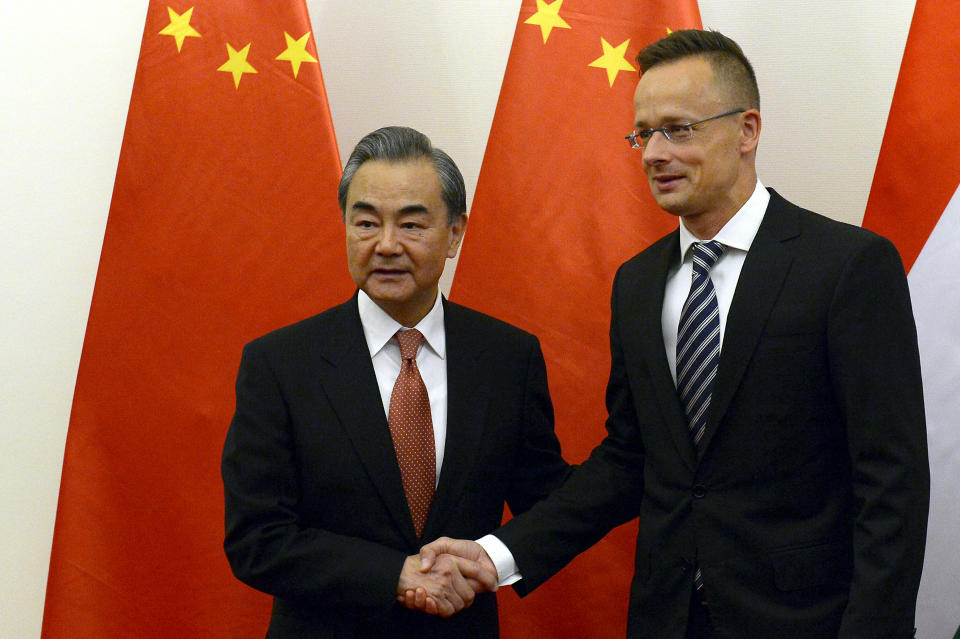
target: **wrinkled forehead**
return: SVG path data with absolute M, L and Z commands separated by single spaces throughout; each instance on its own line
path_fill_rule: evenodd
M 358 207 L 365 210 L 378 210 L 385 211 L 410 209 L 414 207 L 427 211 L 436 209 L 445 212 L 442 202 L 439 178 L 432 162 L 427 159 L 418 159 L 398 161 L 384 160 L 368 160 L 357 169 L 350 184 L 347 195 L 347 206 L 348 210 Z

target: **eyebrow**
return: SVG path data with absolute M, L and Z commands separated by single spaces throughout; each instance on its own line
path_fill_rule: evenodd
M 401 208 L 399 212 L 402 214 L 429 213 L 426 206 L 422 204 L 411 204 Z M 376 212 L 378 208 L 373 205 L 365 201 L 359 200 L 352 204 L 351 210 L 361 210 L 365 211 Z
M 351 210 L 358 210 L 356 209 L 367 211 L 374 211 L 377 209 L 373 205 L 363 201 L 355 201 L 351 206 Z
M 661 120 L 661 124 L 658 126 L 668 126 L 674 124 L 684 124 L 695 121 L 697 119 L 676 115 L 671 115 Z M 649 123 L 636 121 L 634 123 L 635 128 L 649 129 L 650 128 L 658 128 L 651 126 Z

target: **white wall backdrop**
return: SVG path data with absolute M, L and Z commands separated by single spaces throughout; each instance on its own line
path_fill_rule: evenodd
M 17 3 L 5 0 L 0 7 L 0 24 L 6 25 L 0 46 L 0 480 L 0 639 L 39 638 L 49 554 L 69 410 L 146 12 L 146 1 L 104 0 L 82 3 L 45 0 Z M 759 159 L 761 179 L 790 199 L 838 219 L 861 222 L 915 0 L 805 0 L 699 0 L 703 23 L 738 40 L 757 69 L 763 103 L 764 124 Z M 425 131 L 461 165 L 472 197 L 513 33 L 520 0 L 410 0 L 401 4 L 374 0 L 308 0 L 342 157 L 362 134 L 385 124 L 407 124 Z M 631 127 L 630 105 L 624 105 L 624 131 Z

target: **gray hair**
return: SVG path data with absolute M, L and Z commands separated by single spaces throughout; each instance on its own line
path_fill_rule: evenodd
M 354 175 L 362 164 L 371 160 L 384 160 L 392 162 L 398 162 L 425 158 L 431 160 L 437 172 L 441 187 L 441 195 L 447 209 L 447 225 L 452 225 L 458 218 L 466 213 L 466 195 L 463 177 L 453 160 L 443 151 L 433 146 L 429 138 L 421 132 L 408 127 L 391 126 L 379 129 L 366 135 L 357 143 L 345 165 L 338 189 L 338 200 L 341 213 L 345 215 L 348 190 Z

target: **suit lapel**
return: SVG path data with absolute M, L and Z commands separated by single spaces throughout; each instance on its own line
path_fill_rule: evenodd
M 475 330 L 465 324 L 465 317 L 461 307 L 444 300 L 444 319 L 446 335 L 447 395 L 447 409 L 446 440 L 442 467 L 435 496 L 424 530 L 424 537 L 429 538 L 434 530 L 442 529 L 450 514 L 454 511 L 463 489 L 465 479 L 471 475 L 473 467 L 477 462 L 476 455 L 483 434 L 489 387 L 483 374 L 482 358 L 488 347 L 477 334 Z
M 669 367 L 662 335 L 662 313 L 667 273 L 679 256 L 679 232 L 675 231 L 649 249 L 652 259 L 646 270 L 641 272 L 634 283 L 636 294 L 628 296 L 623 303 L 623 310 L 619 313 L 622 323 L 628 325 L 638 318 L 642 324 L 624 332 L 635 337 L 641 352 L 637 361 L 645 362 L 666 426 L 682 460 L 693 471 L 696 465 L 695 450 L 688 431 L 685 414 Z M 655 308 L 643 307 L 650 300 L 656 300 Z M 628 365 L 632 358 L 628 354 L 626 358 Z
M 701 458 L 709 444 L 738 387 L 790 268 L 793 255 L 782 246 L 784 242 L 800 234 L 797 216 L 791 211 L 787 202 L 771 189 L 771 198 L 761 224 L 743 265 L 728 315 L 718 371 L 711 401 L 709 420 L 699 449 Z
M 417 547 L 418 543 L 402 483 L 400 472 L 371 359 L 359 317 L 356 296 L 351 300 L 338 308 L 339 312 L 332 316 L 325 335 L 321 337 L 322 346 L 320 356 L 327 364 L 316 367 L 322 372 L 319 381 L 366 470 L 388 510 L 412 548 Z

